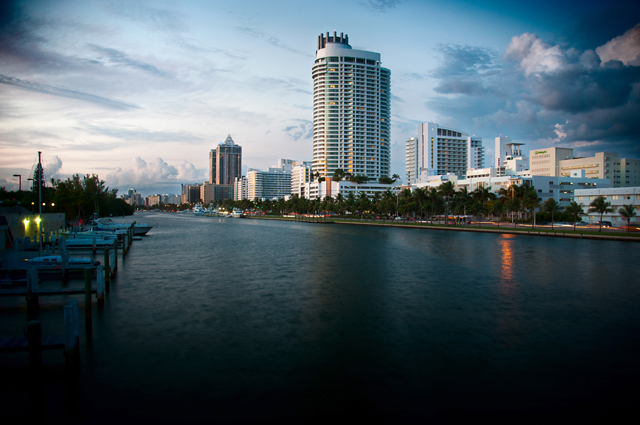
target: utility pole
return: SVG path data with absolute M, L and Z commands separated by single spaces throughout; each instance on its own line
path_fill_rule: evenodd
M 22 191 L 21 188 L 21 175 L 17 174 L 12 175 L 15 177 L 19 177 L 19 189 L 20 193 Z
M 40 250 L 39 251 L 41 257 L 43 254 L 42 227 L 41 227 L 43 223 L 42 218 L 42 201 L 41 199 L 42 195 L 41 193 L 43 176 L 42 175 L 41 155 L 41 151 L 38 151 L 38 157 L 39 155 L 38 164 L 38 194 L 39 216 L 40 219 L 39 228 Z

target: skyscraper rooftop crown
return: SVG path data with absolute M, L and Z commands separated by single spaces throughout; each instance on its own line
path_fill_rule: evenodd
M 318 37 L 318 50 L 325 48 L 327 43 L 336 43 L 343 44 L 347 48 L 351 48 L 348 41 L 348 35 L 343 35 L 345 34 L 341 32 L 339 36 L 335 30 L 331 36 L 329 32 L 326 32 L 326 35 L 320 34 Z

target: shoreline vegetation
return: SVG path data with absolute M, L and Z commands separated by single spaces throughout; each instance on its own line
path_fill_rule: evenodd
M 609 233 L 603 234 L 595 229 L 587 231 L 585 229 L 575 230 L 568 228 L 556 227 L 552 229 L 545 226 L 532 227 L 520 225 L 514 229 L 513 224 L 503 223 L 499 226 L 455 225 L 420 223 L 408 221 L 388 221 L 351 219 L 328 217 L 307 217 L 261 216 L 257 215 L 246 217 L 256 219 L 289 221 L 305 223 L 317 223 L 338 224 L 404 228 L 439 230 L 446 231 L 461 231 L 485 233 L 493 233 L 532 236 L 558 237 L 580 239 L 624 241 L 633 242 L 640 242 L 640 232 L 634 233 Z

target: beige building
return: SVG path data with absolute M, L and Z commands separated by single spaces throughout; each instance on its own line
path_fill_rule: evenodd
M 553 147 L 544 149 L 532 150 L 530 151 L 529 160 L 529 168 L 532 176 L 559 176 L 560 174 L 559 166 L 561 161 L 573 158 L 573 149 Z
M 618 158 L 618 154 L 607 152 L 596 153 L 594 157 L 580 158 L 576 158 L 560 161 L 560 175 L 566 176 L 575 171 L 584 170 L 585 176 L 592 178 L 609 179 L 613 188 L 622 187 L 636 187 L 640 186 L 640 160 L 636 159 Z

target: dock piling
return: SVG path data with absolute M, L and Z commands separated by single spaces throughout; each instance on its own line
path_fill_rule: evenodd
M 32 372 L 35 376 L 39 376 L 42 366 L 42 343 L 41 322 L 38 320 L 32 320 L 27 323 L 27 336 L 28 342 L 29 364 Z
M 104 303 L 105 284 L 104 271 L 104 267 L 101 265 L 96 268 L 97 291 L 97 297 L 98 305 L 103 305 Z
M 104 252 L 104 276 L 105 286 L 107 293 L 110 289 L 110 277 L 111 273 L 110 266 L 110 249 L 105 247 Z
M 30 321 L 37 317 L 39 308 L 39 298 L 37 294 L 38 284 L 38 269 L 35 267 L 31 267 L 27 269 L 27 316 Z
M 92 318 L 92 309 L 91 292 L 92 272 L 92 268 L 85 268 L 84 272 L 85 290 L 85 319 L 89 322 Z

